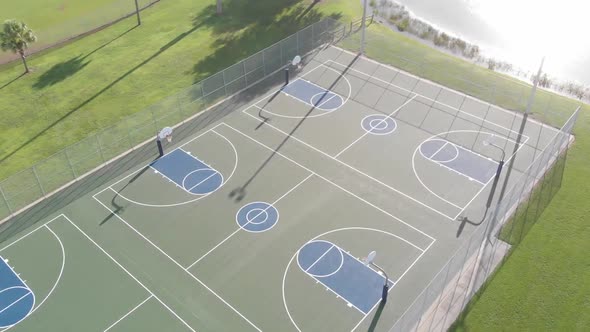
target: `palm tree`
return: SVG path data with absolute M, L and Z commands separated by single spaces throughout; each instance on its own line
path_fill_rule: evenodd
M 222 13 L 222 0 L 217 0 L 217 9 L 216 11 L 217 15 L 221 15 Z
M 26 62 L 25 51 L 28 47 L 29 43 L 35 42 L 37 38 L 32 30 L 23 22 L 19 22 L 15 20 L 8 20 L 4 22 L 3 29 L 0 33 L 0 48 L 5 51 L 9 50 L 19 54 L 25 67 L 25 74 L 30 72 Z

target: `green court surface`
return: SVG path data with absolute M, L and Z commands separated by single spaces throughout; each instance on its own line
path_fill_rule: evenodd
M 558 131 L 530 120 L 520 136 L 521 116 L 331 46 L 318 53 L 292 74 L 289 86 L 276 86 L 188 139 L 165 144 L 166 155 L 155 161 L 150 161 L 62 209 L 59 213 L 1 244 L 0 254 L 21 278 L 36 298 L 30 313 L 21 312 L 23 320 L 0 331 L 52 330 L 57 331 L 389 331 L 454 253 L 481 225 L 465 224 L 458 233 L 459 218 L 482 219 L 502 149 L 508 162 L 514 158 L 511 178 L 517 180 Z M 375 262 L 389 277 L 388 302 L 380 307 L 383 275 L 378 268 L 364 265 L 361 260 L 371 251 L 377 251 Z

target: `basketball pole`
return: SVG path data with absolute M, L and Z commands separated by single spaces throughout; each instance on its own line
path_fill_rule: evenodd
M 368 0 L 364 0 L 363 8 L 363 12 L 361 26 L 361 37 L 360 54 L 363 55 L 365 54 L 365 43 L 366 23 L 366 18 L 367 4 Z
M 382 295 L 381 300 L 382 298 L 382 302 L 384 305 L 387 301 L 389 287 L 388 283 L 389 279 L 385 271 L 380 267 L 374 263 L 372 262 L 370 262 L 370 266 L 371 265 L 378 269 L 383 273 L 385 280 L 382 290 Z

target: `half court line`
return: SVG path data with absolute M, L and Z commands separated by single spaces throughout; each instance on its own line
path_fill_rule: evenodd
M 354 68 L 349 68 L 349 70 L 354 71 L 366 76 L 370 79 L 374 79 L 381 82 L 401 90 L 411 93 L 413 93 L 420 97 L 458 112 L 472 117 L 477 119 L 508 131 L 515 134 L 518 134 L 518 132 L 508 128 L 486 119 L 449 105 L 426 96 L 415 92 L 394 84 L 381 79 Z M 335 64 L 343 67 L 347 67 L 347 66 L 336 61 L 332 60 L 328 60 L 325 62 L 331 62 Z M 453 90 L 451 90 L 446 87 L 441 86 L 441 88 L 449 91 L 456 92 Z M 420 77 L 414 76 L 416 78 L 420 81 L 420 80 L 424 80 Z M 527 137 L 527 135 L 521 134 L 522 136 Z M 471 96 L 464 95 L 466 98 Z M 486 103 L 491 106 L 493 104 Z M 479 100 L 475 101 L 483 102 Z M 394 69 L 399 71 L 399 69 Z
M 363 138 L 371 132 L 367 131 L 366 132 L 353 142 L 342 150 L 337 154 L 333 157 L 336 159 L 343 153 Z M 392 116 L 413 100 L 416 98 L 417 94 L 416 94 L 411 98 L 409 99 L 391 113 L 390 114 L 385 117 L 393 119 Z M 378 124 L 379 125 L 380 125 L 385 122 L 385 119 L 381 119 Z
M 281 153 L 277 151 L 276 153 L 284 158 L 306 170 L 312 173 L 318 177 L 331 184 L 354 197 L 362 201 L 385 214 L 389 216 L 393 219 L 403 224 L 417 232 L 427 237 L 432 240 L 433 243 L 436 239 L 424 232 L 379 207 L 355 194 L 348 190 L 333 182 L 321 175 L 304 166 L 290 158 Z M 255 139 L 235 128 L 231 126 L 226 123 L 223 123 L 224 125 L 259 145 L 271 151 L 275 151 L 273 149 Z
M 395 192 L 432 211 L 454 222 L 455 218 L 448 215 L 428 205 L 413 197 L 408 195 L 397 189 L 367 174 L 340 160 L 304 141 L 298 138 L 293 135 L 291 135 L 267 122 L 266 121 L 265 125 L 293 139 L 319 153 L 364 176 Z M 247 112 L 243 113 L 247 115 L 259 122 L 263 122 L 255 116 Z M 251 106 L 262 109 L 258 106 L 254 104 Z
M 187 267 L 186 266 L 186 270 L 190 269 L 216 249 L 236 234 L 246 226 L 251 221 L 248 221 L 245 225 L 240 227 L 229 235 L 219 243 L 198 259 Z M 305 179 L 300 182 L 295 186 L 272 203 L 266 208 L 257 214 L 252 220 L 256 219 L 256 218 L 268 209 L 276 204 L 282 199 L 310 178 L 310 177 L 314 175 L 313 173 L 308 175 Z
M 111 188 L 107 187 L 97 194 L 93 195 L 93 198 L 106 209 L 110 212 L 120 220 L 128 227 L 170 260 L 184 271 L 193 279 L 196 281 L 210 292 L 233 311 L 257 330 L 261 331 L 258 327 L 249 320 L 242 314 L 230 304 L 189 271 L 186 269 L 179 263 L 167 253 L 154 243 L 148 238 L 131 225 L 120 216 L 112 210 L 96 197 L 98 195 L 106 190 L 110 189 L 112 191 L 116 194 L 117 192 Z
M 103 331 L 103 332 L 107 332 L 108 331 L 117 324 L 128 316 L 145 303 L 153 297 L 153 295 L 151 295 L 148 297 L 132 309 L 123 316 L 116 321 Z
M 104 249 L 88 235 L 74 223 L 64 214 L 61 215 L 67 220 L 81 233 L 92 243 L 118 266 L 124 271 L 158 301 L 176 317 L 186 326 L 192 331 L 197 332 L 188 324 L 177 314 L 160 299 L 148 288 L 142 283 L 122 265 L 114 258 Z

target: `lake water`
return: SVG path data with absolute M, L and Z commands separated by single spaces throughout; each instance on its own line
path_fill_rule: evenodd
M 537 70 L 542 57 L 546 56 L 544 71 L 563 80 L 573 80 L 590 85 L 590 38 L 587 20 L 590 10 L 590 2 L 582 0 L 560 0 L 559 2 L 543 0 L 396 0 L 403 5 L 415 16 L 441 29 L 479 45 L 487 56 L 493 56 L 529 70 Z

